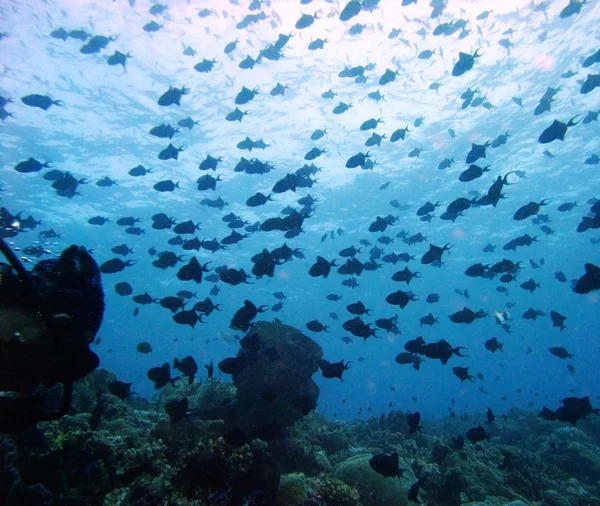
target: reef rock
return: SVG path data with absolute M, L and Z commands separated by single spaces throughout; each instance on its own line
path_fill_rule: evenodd
M 295 328 L 280 323 L 270 322 L 257 322 L 240 342 L 241 347 L 236 357 L 226 359 L 219 364 L 220 371 L 232 374 L 237 393 L 237 407 L 225 421 L 228 426 L 237 426 L 250 435 L 267 440 L 278 436 L 282 428 L 289 426 L 315 408 L 320 390 L 311 377 L 317 370 L 323 354 L 321 347 L 311 339 Z

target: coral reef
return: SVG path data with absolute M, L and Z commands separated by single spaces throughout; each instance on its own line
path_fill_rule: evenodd
M 73 407 L 68 415 L 56 421 L 40 423 L 36 428 L 10 437 L 0 435 L 0 504 L 10 506 L 118 506 L 353 506 L 377 504 L 408 505 L 408 489 L 419 480 L 421 504 L 441 506 L 600 506 L 600 425 L 595 421 L 582 420 L 575 426 L 541 420 L 536 414 L 514 409 L 490 425 L 491 440 L 473 444 L 461 437 L 473 426 L 473 420 L 452 418 L 430 422 L 423 420 L 423 432 L 410 433 L 405 413 L 398 411 L 365 421 L 331 422 L 315 411 L 305 415 L 283 403 L 278 408 L 288 426 L 283 425 L 281 434 L 266 441 L 254 437 L 232 442 L 228 436 L 227 420 L 241 418 L 244 402 L 235 385 L 211 379 L 205 383 L 180 381 L 163 389 L 156 404 L 131 396 L 124 401 L 107 392 L 115 376 L 100 369 L 75 385 Z M 399 452 L 401 467 L 406 469 L 403 479 L 386 477 L 374 472 L 368 463 L 373 454 Z M 188 415 L 174 424 L 164 411 L 164 402 L 187 396 L 190 406 Z M 101 418 L 94 423 L 91 416 L 98 404 L 97 392 L 103 392 Z M 265 420 L 248 405 L 250 427 Z M 276 363 L 281 355 L 270 352 Z

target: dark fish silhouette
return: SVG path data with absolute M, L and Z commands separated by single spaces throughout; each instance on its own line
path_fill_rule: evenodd
M 151 169 L 147 169 L 143 166 L 141 165 L 137 165 L 139 166 L 135 167 L 128 171 L 128 174 L 132 176 L 137 177 L 143 176 L 149 173 L 151 173 L 154 171 Z
M 402 308 L 406 307 L 410 301 L 414 301 L 418 300 L 415 295 L 409 292 L 405 292 L 401 290 L 400 290 L 388 295 L 385 301 L 392 305 L 396 305 Z
M 578 116 L 574 116 L 566 124 L 555 119 L 554 122 L 542 132 L 538 138 L 538 143 L 545 144 L 551 143 L 555 140 L 559 140 L 564 141 L 565 135 L 569 127 L 576 125 L 580 121 L 574 121 Z
M 360 0 L 352 0 L 348 2 L 340 14 L 339 19 L 344 22 L 349 20 L 353 17 L 360 13 L 361 9 L 361 4 Z
M 107 64 L 111 66 L 122 65 L 123 68 L 125 68 L 127 59 L 133 56 L 129 53 L 123 53 L 119 51 L 115 51 L 115 53 L 107 58 Z
M 479 49 L 477 49 L 473 55 L 461 52 L 459 54 L 459 59 L 454 66 L 452 72 L 453 77 L 459 76 L 463 74 L 472 68 L 474 63 L 475 59 L 482 55 L 478 54 Z
M 103 263 L 100 267 L 100 272 L 107 274 L 111 274 L 119 272 L 130 266 L 134 265 L 138 262 L 134 260 L 128 260 L 124 262 L 118 258 L 114 258 Z
M 555 411 L 553 411 L 548 408 L 544 407 L 539 416 L 543 419 L 549 421 L 555 421 L 555 420 L 568 422 L 575 426 L 580 419 L 586 419 L 591 414 L 600 415 L 600 409 L 593 409 L 588 395 L 582 398 L 570 397 L 561 400 L 562 406 Z
M 51 167 L 50 162 L 45 162 L 43 163 L 33 158 L 29 158 L 28 160 L 18 163 L 14 168 L 16 172 L 23 173 L 28 173 L 39 172 L 42 168 L 46 168 Z
M 585 273 L 582 277 L 578 279 L 573 289 L 576 293 L 581 294 L 585 294 L 595 290 L 600 290 L 600 267 L 590 263 L 585 263 Z
M 552 323 L 553 323 L 553 327 L 559 327 L 561 331 L 565 329 L 566 327 L 564 324 L 566 317 L 555 311 L 551 311 L 550 315 Z
M 532 216 L 537 215 L 539 211 L 541 206 L 545 206 L 551 202 L 551 199 L 544 199 L 538 203 L 534 202 L 533 201 L 518 209 L 515 213 L 513 217 L 514 220 L 523 220 Z
M 170 418 L 172 424 L 175 424 L 186 417 L 188 412 L 188 400 L 185 396 L 184 398 L 176 400 L 170 400 L 165 403 L 165 411 Z
M 131 391 L 131 387 L 132 383 L 126 383 L 121 381 L 115 380 L 108 384 L 108 388 L 109 392 L 122 400 L 124 400 L 130 395 Z
M 343 372 L 348 369 L 351 362 L 344 363 L 344 359 L 339 362 L 331 363 L 324 359 L 319 362 L 319 367 L 322 372 L 322 376 L 327 379 L 338 378 L 343 382 L 342 376 Z
M 133 293 L 133 289 L 131 285 L 129 283 L 125 282 L 120 282 L 115 285 L 115 290 L 118 295 L 124 296 L 128 296 L 132 294 Z
M 166 138 L 171 139 L 175 134 L 179 132 L 179 128 L 174 128 L 170 125 L 164 123 L 160 125 L 152 128 L 149 132 L 152 135 L 159 138 Z
M 560 11 L 559 17 L 563 19 L 567 18 L 573 15 L 579 14 L 584 4 L 589 2 L 586 0 L 580 0 L 582 1 L 574 0 L 569 0 L 569 4 Z
M 162 367 L 156 367 L 152 368 L 147 371 L 147 376 L 155 385 L 155 389 L 159 389 L 165 386 L 169 383 L 173 383 L 170 374 L 170 367 L 168 363 L 164 363 Z
M 461 381 L 462 382 L 466 380 L 473 381 L 474 377 L 468 374 L 468 368 L 464 367 L 454 367 L 453 370 L 453 374 L 458 377 Z
M 310 267 L 309 271 L 309 275 L 313 277 L 318 277 L 323 276 L 321 277 L 327 278 L 329 274 L 332 266 L 337 266 L 336 259 L 330 262 L 320 256 L 317 257 L 317 262 Z
M 169 106 L 174 104 L 180 106 L 180 102 L 183 95 L 187 95 L 189 93 L 189 89 L 184 86 L 181 89 L 172 87 L 170 86 L 168 90 L 159 98 L 158 103 L 159 106 Z
M 503 343 L 500 343 L 496 337 L 493 337 L 485 342 L 485 348 L 489 351 L 493 353 L 494 353 L 498 350 L 502 351 L 503 353 Z
M 188 377 L 188 383 L 191 385 L 193 382 L 195 375 L 198 371 L 198 367 L 196 362 L 192 356 L 188 356 L 180 360 L 176 358 L 174 359 L 173 368 L 179 370 L 184 376 Z
M 488 440 L 490 436 L 486 432 L 484 428 L 480 424 L 480 426 L 471 429 L 467 432 L 466 436 L 468 440 L 475 444 L 476 443 Z
M 574 355 L 570 353 L 563 347 L 550 347 L 549 350 L 551 354 L 561 359 L 570 359 L 574 358 L 575 355 Z
M 53 100 L 48 96 L 36 94 L 33 94 L 22 97 L 21 100 L 27 106 L 39 108 L 44 110 L 48 110 L 52 105 L 63 106 L 64 102 L 60 100 Z
M 386 477 L 395 477 L 402 478 L 403 472 L 406 470 L 399 467 L 399 456 L 397 452 L 395 452 L 390 455 L 384 454 L 376 454 L 369 460 L 369 464 L 374 471 Z

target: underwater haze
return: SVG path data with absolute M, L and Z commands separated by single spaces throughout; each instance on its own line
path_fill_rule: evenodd
M 230 380 L 216 365 L 237 353 L 244 330 L 230 321 L 246 299 L 265 310 L 254 321 L 279 319 L 317 341 L 328 363 L 349 363 L 342 380 L 314 374 L 320 390 L 317 410 L 330 420 L 367 418 L 394 410 L 419 411 L 424 419 L 466 414 L 482 418 L 488 406 L 498 415 L 515 406 L 536 413 L 545 405 L 555 409 L 565 396 L 589 397 L 597 403 L 600 314 L 598 292 L 574 293 L 574 283 L 585 274 L 585 263 L 599 265 L 600 231 L 576 230 L 600 196 L 600 176 L 598 172 L 600 90 L 593 90 L 600 56 L 585 67 L 584 60 L 598 53 L 599 3 L 503 1 L 363 1 L 362 10 L 343 22 L 344 1 L 170 1 L 163 10 L 144 0 L 7 1 L 0 5 L 0 93 L 4 99 L 0 141 L 2 206 L 43 223 L 10 239 L 24 261 L 38 261 L 22 250 L 41 244 L 45 255 L 56 256 L 71 243 L 87 247 L 101 266 L 113 258 L 136 261 L 119 272 L 102 269 L 107 308 L 94 350 L 102 364 L 141 396 L 151 398 L 157 391 L 146 371 L 191 354 L 200 368 L 196 379 L 205 381 L 205 365 L 214 362 L 216 379 Z M 428 344 L 444 339 L 459 350 L 446 364 L 418 353 L 402 365 L 394 359 L 418 335 Z M 173 317 L 208 297 L 219 307 L 199 321 Z M 245 270 L 248 283 L 209 282 L 206 278 L 222 267 Z M 206 269 L 202 282 L 182 281 L 176 273 L 195 256 Z M 285 243 L 295 252 L 257 276 L 251 271 Z M 352 335 L 348 305 L 360 301 L 370 312 L 358 315 L 368 330 Z M 557 120 L 568 127 L 564 138 L 542 144 L 540 136 Z M 55 169 L 77 180 L 64 192 L 44 176 Z M 189 220 L 199 226 L 174 246 L 175 225 Z M 295 225 L 264 231 L 266 219 L 296 217 Z M 350 257 L 339 253 L 353 246 L 359 251 L 348 275 L 337 273 Z M 168 295 L 186 300 L 175 313 L 157 303 Z M 153 265 L 166 250 L 176 253 L 175 267 Z M 413 299 L 403 309 L 387 297 L 400 290 Z M 437 262 L 421 261 L 432 245 L 445 248 Z M 319 275 L 318 258 L 336 262 L 328 276 Z M 164 231 L 152 227 L 158 212 L 172 219 Z M 22 99 L 32 95 L 51 97 L 45 108 Z M 134 293 L 122 297 L 114 289 L 118 282 L 130 283 Z M 161 106 L 159 98 L 180 91 L 179 103 Z M 116 222 L 133 216 L 139 235 Z M 493 354 L 484 344 L 495 337 L 504 346 Z M 110 250 L 123 243 L 134 252 L 122 257 Z M 517 265 L 505 271 L 491 268 L 505 258 Z M 391 329 L 379 328 L 375 321 L 398 317 Z M 487 197 L 500 176 L 500 193 L 493 203 Z M 145 355 L 135 350 L 139 342 L 149 342 L 153 350 Z M 259 192 L 269 198 L 258 206 L 247 202 Z M 409 283 L 391 279 L 408 266 Z M 464 274 L 473 264 L 482 264 L 481 276 Z M 328 330 L 314 333 L 306 325 L 315 320 Z M 137 304 L 132 298 L 148 292 L 149 304 Z M 566 318 L 562 325 L 553 325 L 552 311 Z M 162 124 L 173 126 L 172 139 L 158 128 Z M 525 244 L 510 248 L 510 241 L 526 235 Z M 100 47 L 82 49 L 100 34 Z M 564 348 L 569 355 L 562 359 L 549 348 Z M 141 165 L 148 172 L 136 177 L 129 172 Z M 430 213 L 417 213 L 427 201 L 434 205 Z M 560 15 L 569 5 L 581 7 L 571 15 Z M 543 204 L 538 209 L 518 211 L 531 202 Z M 408 264 L 389 255 L 411 254 Z M 184 250 L 181 243 L 196 238 L 201 241 Z M 31 157 L 42 164 L 18 168 Z M 469 368 L 464 382 L 454 368 Z M 227 246 L 235 219 L 240 227 Z M 213 159 L 214 169 L 203 170 L 202 163 Z M 60 237 L 38 236 L 52 228 Z M 429 294 L 439 294 L 439 302 L 427 303 Z M 177 294 L 183 289 L 193 293 L 191 300 Z M 341 284 L 354 277 L 355 288 Z M 420 320 L 432 313 L 431 326 Z M 531 308 L 536 319 L 522 317 Z

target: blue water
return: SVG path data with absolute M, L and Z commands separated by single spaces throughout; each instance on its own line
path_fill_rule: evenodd
M 19 234 L 12 242 L 18 249 L 41 243 L 55 255 L 74 242 L 92 249 L 99 264 L 116 256 L 110 248 L 126 242 L 138 263 L 120 273 L 103 276 L 107 307 L 96 350 L 106 368 L 144 397 L 156 393 L 145 372 L 150 368 L 191 354 L 200 366 L 237 354 L 239 332 L 229 329 L 230 319 L 246 298 L 272 307 L 277 301 L 271 293 L 282 290 L 287 295 L 282 312 L 259 315 L 259 319 L 278 318 L 314 337 L 329 361 L 352 360 L 343 382 L 315 377 L 321 389 L 318 409 L 333 420 L 378 415 L 392 409 L 419 410 L 425 418 L 446 416 L 454 398 L 456 414 L 481 412 L 488 406 L 501 414 L 513 406 L 535 410 L 547 405 L 554 410 L 565 395 L 597 395 L 600 382 L 597 372 L 600 314 L 597 294 L 575 295 L 569 282 L 582 276 L 584 262 L 600 262 L 598 231 L 574 231 L 589 207 L 586 200 L 600 196 L 598 168 L 583 161 L 600 150 L 600 130 L 596 121 L 569 128 L 564 142 L 537 144 L 538 135 L 556 119 L 567 122 L 571 117 L 600 109 L 599 90 L 581 96 L 579 80 L 597 71 L 600 64 L 582 70 L 580 61 L 597 50 L 598 2 L 585 5 L 580 14 L 561 20 L 558 15 L 568 2 L 549 2 L 545 12 L 526 2 L 450 2 L 435 21 L 426 2 L 404 7 L 391 0 L 344 23 L 338 19 L 343 3 L 262 2 L 266 19 L 241 30 L 235 27 L 250 12 L 248 2 L 171 2 L 162 17 L 149 14 L 149 1 L 5 2 L 0 8 L 0 31 L 9 34 L 0 41 L 0 95 L 14 100 L 5 107 L 12 115 L 0 124 L 2 205 L 44 221 L 37 229 Z M 150 217 L 157 212 L 200 223 L 199 239 L 223 238 L 231 232 L 220 218 L 231 211 L 251 223 L 271 217 L 309 193 L 318 200 L 314 216 L 304 221 L 304 234 L 286 241 L 281 232 L 258 232 L 224 251 L 196 253 L 200 262 L 251 270 L 252 255 L 284 244 L 303 250 L 306 256 L 277 267 L 274 278 L 252 279 L 252 285 L 230 286 L 219 282 L 221 292 L 212 300 L 224 306 L 193 329 L 173 323 L 171 313 L 157 304 L 143 307 L 134 318 L 135 302 L 114 292 L 117 281 L 131 282 L 135 295 L 147 292 L 159 299 L 186 288 L 204 300 L 213 284 L 182 283 L 175 275 L 178 268 L 163 271 L 151 266 L 150 247 L 191 255 L 167 244 L 174 232 L 152 230 Z M 400 219 L 384 233 L 392 237 L 402 230 L 423 233 L 434 245 L 455 244 L 439 268 L 419 263 L 428 243 L 409 246 L 396 237 L 384 252 L 409 252 L 417 258 L 407 266 L 423 275 L 408 286 L 390 280 L 403 262 L 360 275 L 356 290 L 340 285 L 345 278 L 333 271 L 328 279 L 310 277 L 307 272 L 319 254 L 332 261 L 340 250 L 367 239 L 374 244 L 381 234 L 367 232 L 370 223 L 390 213 Z M 343 343 L 346 304 L 360 300 L 372 311 L 366 322 L 397 315 L 401 334 Z M 452 357 L 447 365 L 427 359 L 418 370 L 393 362 L 406 341 L 421 335 L 428 342 L 443 339 L 468 348 L 468 358 Z M 315 146 L 329 150 L 313 162 L 321 169 L 312 188 L 276 195 L 264 207 L 248 208 L 244 202 L 257 191 L 268 194 L 276 181 L 305 164 L 304 154 Z M 438 219 L 448 203 L 474 189 L 484 194 L 496 177 L 512 170 L 525 171 L 526 178 L 512 177 L 498 206 L 471 208 L 454 223 Z M 13 167 L 30 156 L 88 181 L 72 199 L 57 196 L 42 175 L 47 171 L 21 175 Z M 506 257 L 525 266 L 507 296 L 496 291 L 499 281 L 465 277 L 464 270 L 473 263 L 491 264 Z M 486 151 L 490 172 L 469 184 L 457 181 L 472 143 L 482 144 L 510 131 L 506 145 Z M 371 171 L 345 168 L 346 159 L 362 150 L 371 133 L 358 130 L 370 118 L 385 120 L 375 131 L 389 137 L 370 151 L 377 164 Z M 191 130 L 183 128 L 170 142 L 186 148 L 176 160 L 160 161 L 156 155 L 170 143 L 147 133 L 162 122 L 173 124 L 189 116 L 200 123 Z M 54 39 L 50 33 L 60 27 L 115 37 L 99 54 L 81 54 L 82 41 Z M 511 217 L 520 206 L 545 198 L 553 201 L 540 212 L 549 214 L 554 235 L 546 235 L 530 220 L 516 221 Z M 279 61 L 262 60 L 251 70 L 241 70 L 238 63 L 276 41 L 280 33 L 293 34 Z M 197 192 L 198 164 L 209 155 L 223 158 L 214 176 L 223 176 L 215 191 Z M 250 112 L 240 123 L 224 121 L 242 87 L 261 89 L 259 96 L 239 109 Z M 268 175 L 249 175 L 232 171 L 242 155 L 275 165 Z M 529 322 L 520 316 L 530 307 L 567 315 L 566 330 L 553 329 L 548 315 Z M 461 18 L 468 20 L 466 37 L 431 35 L 437 24 Z M 46 111 L 25 106 L 19 99 L 34 92 L 65 102 Z M 447 317 L 465 306 L 491 314 L 469 325 L 453 324 Z M 471 54 L 480 47 L 481 56 L 462 77 L 450 76 L 460 51 Z M 386 304 L 385 296 L 398 289 L 411 290 L 420 298 L 403 309 Z M 160 107 L 156 101 L 171 86 L 191 89 L 178 106 Z M 494 107 L 461 108 L 460 95 L 471 86 Z M 507 241 L 525 233 L 539 236 L 539 242 L 514 252 L 501 250 Z M 124 215 L 139 218 L 146 235 L 130 236 L 115 221 Z M 533 111 L 547 87 L 560 88 L 549 112 L 535 116 Z M 420 222 L 415 212 L 426 200 L 443 202 L 430 223 Z M 366 84 L 337 76 L 346 66 L 368 65 Z M 509 335 L 490 316 L 505 309 L 507 301 L 515 302 Z M 484 379 L 462 383 L 451 372 L 458 365 L 483 374 Z M 241 151 L 235 146 L 247 136 L 271 144 L 266 150 Z M 152 185 L 168 178 L 182 186 L 173 193 L 156 193 Z M 219 196 L 231 204 L 221 211 L 199 205 L 200 200 Z M 331 327 L 331 333 L 313 335 L 304 325 L 315 318 Z M 106 65 L 115 50 L 132 54 L 125 67 Z M 565 346 L 576 358 L 564 362 L 548 352 L 550 346 Z M 488 353 L 483 343 L 495 335 L 504 345 L 504 353 Z M 198 73 L 192 67 L 204 58 L 217 60 L 211 73 Z M 319 16 L 308 29 L 293 28 L 302 13 Z M 400 70 L 395 82 L 382 86 L 377 82 L 386 69 Z M 144 177 L 132 178 L 127 171 L 140 164 L 155 171 Z M 431 311 L 441 324 L 422 328 L 418 319 Z M 388 142 L 393 131 L 411 125 L 405 141 Z M 532 295 L 518 286 L 531 277 L 542 284 Z M 135 351 L 138 341 L 150 341 L 154 352 L 144 356 Z M 62 239 L 44 240 L 36 233 L 53 227 Z M 329 39 L 323 50 L 309 51 L 307 45 L 317 38 Z M 112 220 L 100 228 L 86 222 L 97 214 Z M 342 115 L 331 114 L 340 100 L 354 105 Z M 107 175 L 119 184 L 100 189 L 94 183 Z M 348 35 L 349 27 L 358 22 L 366 25 L 361 36 Z M 278 82 L 289 87 L 282 97 L 268 94 Z M 327 128 L 327 136 L 316 142 L 309 140 L 313 130 Z M 570 213 L 556 211 L 566 201 L 579 203 Z M 429 61 L 416 58 L 423 49 L 437 49 Z M 163 27 L 150 34 L 142 26 L 153 20 Z M 427 293 L 440 293 L 440 303 L 425 304 Z M 386 98 L 377 103 L 366 96 L 378 89 Z M 456 159 L 447 170 L 435 169 L 444 158 Z M 411 208 L 398 212 L 389 203 L 395 199 Z M 222 52 L 227 43 L 240 40 L 230 56 Z M 338 304 L 325 299 L 330 292 L 344 296 Z M 344 234 L 321 241 L 322 236 L 340 228 Z M 329 88 L 338 94 L 332 101 L 320 97 Z M 560 284 L 553 276 L 560 269 L 569 281 Z M 423 147 L 420 158 L 407 158 L 410 150 Z M 494 253 L 481 252 L 488 242 L 499 247 Z M 545 264 L 534 270 L 528 262 L 544 258 Z M 469 300 L 455 293 L 455 287 L 469 290 Z M 475 19 L 485 9 L 494 9 L 487 19 Z M 182 54 L 186 45 L 197 51 L 196 57 Z M 499 45 L 500 38 L 511 40 L 510 51 Z M 211 9 L 209 17 L 198 17 L 199 8 Z M 559 77 L 569 69 L 580 73 L 570 78 Z M 428 89 L 432 82 L 442 82 L 438 92 Z M 387 37 L 394 28 L 403 30 L 396 38 Z M 417 117 L 425 118 L 422 127 L 412 126 Z M 357 258 L 367 262 L 369 246 Z M 520 96 L 523 108 L 512 101 Z

